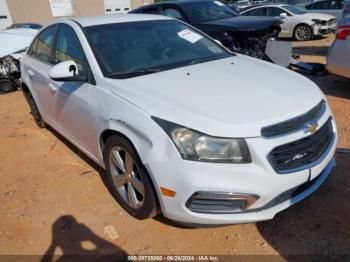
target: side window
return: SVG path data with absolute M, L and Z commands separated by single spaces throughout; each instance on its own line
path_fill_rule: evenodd
M 331 9 L 336 10 L 342 10 L 344 6 L 344 4 L 345 4 L 343 0 L 334 0 L 332 1 L 331 2 Z
M 266 16 L 267 14 L 267 8 L 258 8 L 247 12 L 247 15 L 250 16 Z
M 36 51 L 38 40 L 38 38 L 35 38 L 35 39 L 32 43 L 28 50 L 28 55 L 32 56 L 36 56 Z
M 321 1 L 323 2 L 319 2 L 309 5 L 309 7 L 308 5 L 306 9 L 313 10 L 319 10 L 330 9 L 331 7 L 331 2 L 329 1 Z
M 53 42 L 56 30 L 56 26 L 53 26 L 46 29 L 42 32 L 39 35 L 35 41 L 36 41 L 35 55 L 34 56 L 40 60 L 47 63 L 51 63 L 51 52 L 53 44 Z
M 158 7 L 153 7 L 151 8 L 147 8 L 142 11 L 143 13 L 150 14 L 158 14 Z
M 166 16 L 173 18 L 182 20 L 184 19 L 180 12 L 177 10 L 173 8 L 164 8 L 163 11 L 163 15 Z
M 54 63 L 56 64 L 64 61 L 73 60 L 77 65 L 80 74 L 87 72 L 86 71 L 85 58 L 84 52 L 81 46 L 78 38 L 72 28 L 66 25 L 60 25 L 57 37 L 54 55 Z
M 282 9 L 273 7 L 269 7 L 271 8 L 268 8 L 268 16 L 272 17 L 279 16 L 280 16 L 281 13 L 287 13 Z

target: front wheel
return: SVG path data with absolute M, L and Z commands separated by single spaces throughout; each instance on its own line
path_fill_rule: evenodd
M 307 41 L 311 39 L 312 37 L 312 31 L 310 26 L 302 24 L 297 26 L 294 31 L 294 39 L 298 41 Z
M 113 196 L 120 205 L 131 215 L 138 219 L 144 219 L 155 216 L 157 213 L 157 203 L 155 193 L 150 178 L 137 153 L 132 144 L 125 138 L 121 136 L 112 136 L 107 141 L 104 153 L 104 159 L 106 168 L 108 185 Z

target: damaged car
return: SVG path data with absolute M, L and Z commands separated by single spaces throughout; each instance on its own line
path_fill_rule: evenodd
M 9 92 L 16 91 L 20 84 L 20 59 L 22 54 L 25 53 L 27 48 L 38 32 L 38 30 L 28 29 L 11 29 L 0 31 L 0 89 L 0 93 L 5 93 Z
M 240 17 L 230 8 L 219 1 L 205 0 L 179 0 L 181 1 L 164 2 L 143 6 L 130 12 L 130 13 L 157 14 L 166 16 L 183 21 L 195 27 L 215 39 L 219 41 L 226 47 L 235 52 L 270 61 L 265 52 L 267 41 L 271 38 L 276 38 L 281 30 L 282 19 L 274 17 Z
M 256 7 L 246 10 L 239 15 L 244 16 L 250 16 L 257 17 L 255 16 L 268 17 L 282 17 L 284 22 L 281 26 L 281 31 L 279 35 L 280 38 L 292 38 L 298 41 L 307 41 L 313 38 L 325 35 L 336 30 L 336 17 L 327 14 L 309 13 L 301 7 L 291 5 L 281 4 L 273 4 L 269 5 L 264 5 Z
M 22 89 L 38 126 L 42 128 L 48 124 L 106 171 L 102 176 L 114 198 L 129 214 L 139 219 L 144 219 L 162 212 L 165 217 L 184 224 L 210 225 L 242 223 L 272 219 L 276 214 L 307 197 L 319 188 L 326 180 L 335 164 L 334 155 L 337 143 L 337 133 L 336 124 L 325 96 L 313 82 L 294 72 L 267 62 L 231 52 L 198 30 L 182 22 L 162 16 L 136 14 L 93 17 L 76 17 L 51 24 L 40 33 L 21 60 Z

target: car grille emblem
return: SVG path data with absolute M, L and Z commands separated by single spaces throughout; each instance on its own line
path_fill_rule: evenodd
M 304 127 L 304 132 L 306 133 L 310 133 L 312 134 L 316 132 L 318 127 L 318 123 L 316 122 L 309 122 L 305 124 Z

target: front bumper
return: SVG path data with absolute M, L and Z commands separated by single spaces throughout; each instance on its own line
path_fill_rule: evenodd
M 253 222 L 271 219 L 279 212 L 300 201 L 316 190 L 325 180 L 335 165 L 334 155 L 337 142 L 336 129 L 334 125 L 335 138 L 318 164 L 309 168 L 288 174 L 277 174 L 271 166 L 266 157 L 271 149 L 288 141 L 298 140 L 304 134 L 298 132 L 272 139 L 255 138 L 247 139 L 253 162 L 249 164 L 230 164 L 208 163 L 182 160 L 182 159 L 148 163 L 146 167 L 150 174 L 157 189 L 161 187 L 167 188 L 176 192 L 175 197 L 167 197 L 160 194 L 158 189 L 158 196 L 162 211 L 165 217 L 182 223 L 191 224 L 213 225 L 242 223 Z M 193 212 L 187 207 L 188 200 L 197 192 L 228 192 L 249 194 L 259 196 L 256 202 L 243 212 L 237 213 L 205 213 Z M 319 120 L 320 126 L 324 124 L 329 117 L 327 113 Z
M 334 33 L 336 31 L 337 27 L 336 23 L 335 22 L 328 25 L 326 25 L 314 24 L 312 28 L 313 28 L 313 35 L 317 36 L 322 35 L 324 35 L 330 33 Z

